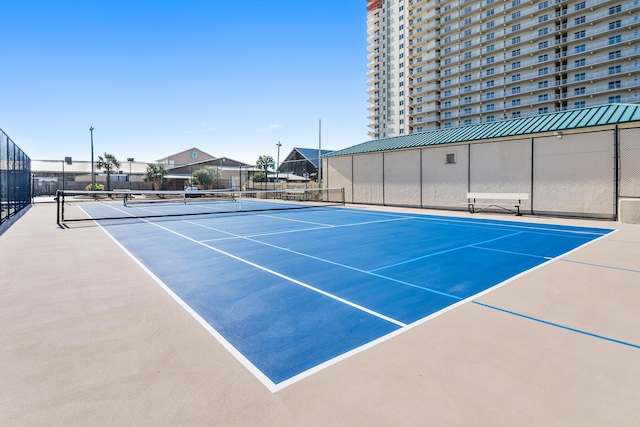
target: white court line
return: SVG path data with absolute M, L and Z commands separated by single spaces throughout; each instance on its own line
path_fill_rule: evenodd
M 398 221 L 410 220 L 415 219 L 410 217 L 404 217 L 402 218 L 390 219 L 386 220 L 372 221 L 348 224 L 332 225 L 317 227 L 304 228 L 292 230 L 286 230 L 266 233 L 250 234 L 246 236 L 231 234 L 237 238 L 250 238 L 261 237 L 284 234 L 304 232 L 308 231 L 323 230 L 331 228 L 342 228 L 351 227 L 374 224 Z M 195 222 L 185 221 L 200 226 L 225 233 L 221 230 L 203 225 Z M 229 240 L 229 238 L 221 238 L 217 239 L 210 239 L 200 240 L 203 242 L 212 242 L 222 240 Z M 261 216 L 270 218 L 271 217 L 278 218 L 270 215 L 259 215 Z
M 486 228 L 495 227 L 518 228 L 536 231 L 552 231 L 556 233 L 578 234 L 601 235 L 601 233 L 591 231 L 571 230 L 566 230 L 544 226 L 537 227 L 535 225 L 521 225 L 526 223 L 518 222 L 511 223 L 505 222 L 499 225 L 492 221 L 500 221 L 493 219 L 450 219 L 443 217 L 439 217 L 435 218 L 435 215 L 429 214 L 410 214 L 411 216 L 407 216 L 403 214 L 391 214 L 386 212 L 374 211 L 366 211 L 353 209 L 349 212 L 357 213 L 363 215 L 379 215 L 397 217 L 401 216 L 408 219 L 417 219 L 423 221 L 463 224 L 470 227 L 477 227 Z M 577 225 L 561 225 L 561 227 L 584 228 L 598 228 L 596 227 L 585 227 Z M 603 228 L 600 230 L 605 230 L 611 232 L 616 229 Z
M 404 285 L 458 300 L 462 299 L 456 296 L 414 284 L 390 277 L 378 274 L 372 271 L 368 271 L 322 258 L 317 257 L 290 249 L 246 237 L 208 226 L 185 220 L 184 222 L 190 223 L 201 227 L 206 228 L 226 234 L 255 243 L 273 248 L 318 261 L 336 266 L 361 273 Z

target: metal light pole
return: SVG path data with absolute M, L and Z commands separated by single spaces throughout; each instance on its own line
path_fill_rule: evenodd
M 279 182 L 279 160 L 280 148 L 282 144 L 281 144 L 279 140 L 277 144 L 276 144 L 278 148 L 277 154 L 276 173 L 276 178 Z
M 130 157 L 126 159 L 129 163 L 129 167 L 130 171 L 128 179 L 129 181 L 129 190 L 133 189 L 132 188 L 131 183 L 131 177 L 132 163 L 134 160 L 134 158 Z
M 92 183 L 91 190 L 94 191 L 95 189 L 95 184 L 94 163 L 94 157 L 93 136 L 93 132 L 94 128 L 90 125 L 91 141 L 91 179 Z

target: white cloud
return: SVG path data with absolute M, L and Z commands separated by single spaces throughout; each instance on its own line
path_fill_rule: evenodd
M 265 128 L 257 128 L 256 131 L 258 132 L 262 132 L 279 129 L 280 127 L 281 129 L 282 125 L 275 123 L 276 124 L 271 124 L 269 125 Z

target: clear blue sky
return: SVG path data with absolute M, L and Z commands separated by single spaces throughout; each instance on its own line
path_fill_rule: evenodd
M 281 159 L 295 147 L 318 147 L 318 119 L 322 120 L 322 149 L 339 149 L 367 141 L 366 1 L 362 0 L 331 0 L 315 1 L 293 0 L 230 1 L 216 0 L 4 0 L 0 9 L 0 126 L 32 159 L 47 160 L 72 156 L 74 160 L 90 160 L 90 126 L 94 126 L 94 156 L 107 152 L 124 161 L 129 156 L 148 163 L 195 146 L 216 157 L 224 156 L 252 164 L 262 153 L 277 157 L 277 141 L 282 142 Z

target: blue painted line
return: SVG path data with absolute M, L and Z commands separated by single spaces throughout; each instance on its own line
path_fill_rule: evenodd
M 381 267 L 374 269 L 368 271 L 372 273 L 381 270 L 395 267 L 397 266 L 415 262 L 421 260 L 434 256 L 435 256 L 475 246 L 476 245 L 488 243 L 517 235 L 524 232 L 517 232 L 480 242 L 470 244 L 449 249 L 429 254 L 400 262 Z
M 523 318 L 551 326 L 578 333 L 592 337 L 638 349 L 640 349 L 640 345 L 638 345 L 624 341 L 619 340 L 600 335 L 585 331 L 544 320 L 508 310 L 475 301 L 472 301 L 474 304 Z
M 558 259 L 561 261 L 571 263 L 602 268 L 613 269 L 615 270 L 631 272 L 636 273 L 640 273 L 640 270 L 630 269 L 619 267 L 605 265 L 592 263 L 583 262 L 571 260 L 563 259 Z

